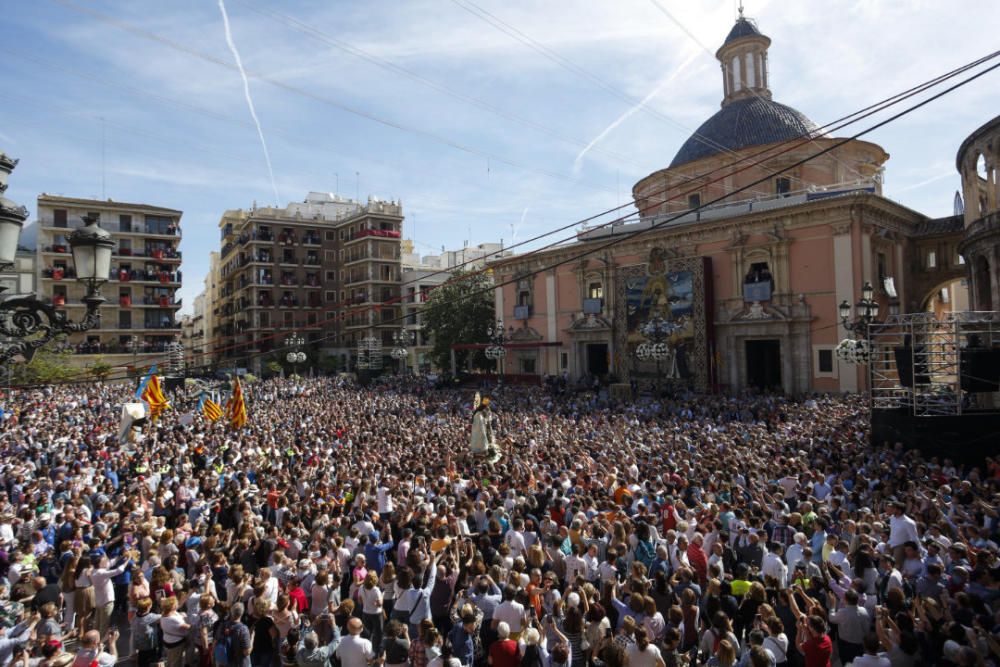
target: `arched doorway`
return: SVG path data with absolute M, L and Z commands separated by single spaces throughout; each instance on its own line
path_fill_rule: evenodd
M 975 285 L 976 293 L 975 306 L 976 310 L 985 311 L 989 311 L 993 310 L 991 286 L 991 279 L 989 261 L 981 255 L 976 258 L 975 269 Z

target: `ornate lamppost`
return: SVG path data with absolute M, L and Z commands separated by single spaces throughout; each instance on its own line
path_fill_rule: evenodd
M 846 299 L 841 302 L 838 308 L 841 322 L 845 329 L 853 334 L 854 339 L 842 341 L 837 350 L 838 356 L 845 361 L 853 363 L 868 363 L 871 350 L 870 325 L 878 321 L 880 307 L 878 302 L 874 299 L 874 289 L 870 282 L 866 281 L 863 285 L 861 293 L 861 299 L 853 306 L 854 318 L 852 322 L 852 307 Z
M 304 339 L 299 335 L 295 333 L 285 338 L 284 345 L 292 350 L 286 354 L 286 360 L 293 365 L 293 374 L 298 375 L 297 371 L 298 365 L 306 360 L 306 354 L 299 349 L 304 345 Z
M 109 233 L 99 227 L 97 217 L 88 214 L 82 218 L 84 225 L 70 234 L 69 239 L 77 280 L 86 286 L 86 293 L 82 300 L 87 309 L 81 322 L 70 322 L 64 313 L 37 298 L 36 294 L 14 294 L 0 296 L 0 333 L 14 340 L 0 345 L 0 362 L 5 363 L 20 355 L 29 362 L 36 351 L 58 335 L 88 331 L 100 323 L 99 307 L 106 301 L 100 294 L 100 287 L 109 280 L 111 259 L 114 243 Z M 7 178 L 19 162 L 0 152 L 0 271 L 7 271 L 14 267 L 19 238 L 28 210 L 3 196 L 7 188 Z
M 392 339 L 395 346 L 391 353 L 392 358 L 397 360 L 399 364 L 397 372 L 401 374 L 405 371 L 405 360 L 409 355 L 408 346 L 412 346 L 415 342 L 416 336 L 414 332 L 402 329 L 393 333 Z
M 638 345 L 635 352 L 640 361 L 655 360 L 656 364 L 656 387 L 659 392 L 662 379 L 662 362 L 668 359 L 671 363 L 670 377 L 675 377 L 676 361 L 675 353 L 666 342 L 674 333 L 682 328 L 681 324 L 667 319 L 657 313 L 639 327 L 639 331 L 647 340 Z
M 487 359 L 495 361 L 497 366 L 498 384 L 502 384 L 504 372 L 503 361 L 507 355 L 507 351 L 505 345 L 508 339 L 504 327 L 503 320 L 498 318 L 495 325 L 490 325 L 487 330 L 487 335 L 491 344 L 485 350 L 485 354 Z

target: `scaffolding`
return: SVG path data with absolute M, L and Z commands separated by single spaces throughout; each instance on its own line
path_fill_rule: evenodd
M 997 392 L 1000 386 L 1000 312 L 995 311 L 949 312 L 938 318 L 934 313 L 915 313 L 890 316 L 885 322 L 869 324 L 868 333 L 870 348 L 869 372 L 870 406 L 873 410 L 906 408 L 913 416 L 919 417 L 960 415 L 966 412 L 1000 412 Z
M 383 366 L 383 350 L 381 340 L 370 336 L 358 340 L 356 351 L 356 367 L 360 370 L 381 370 Z

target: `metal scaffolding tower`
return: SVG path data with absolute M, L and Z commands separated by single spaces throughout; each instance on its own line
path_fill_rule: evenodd
M 870 406 L 872 410 L 906 408 L 916 417 L 961 415 L 965 412 L 1000 411 L 997 393 L 1000 388 L 1000 370 L 995 362 L 1000 356 L 1000 312 L 991 311 L 945 313 L 940 319 L 932 313 L 915 313 L 889 316 L 884 322 L 870 324 L 868 334 L 871 347 L 869 366 Z

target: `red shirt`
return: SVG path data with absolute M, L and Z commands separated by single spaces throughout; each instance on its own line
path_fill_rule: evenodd
M 492 644 L 489 652 L 492 659 L 492 667 L 518 667 L 520 660 L 518 642 L 509 639 L 496 641 Z
M 708 572 L 708 566 L 707 557 L 702 547 L 694 543 L 688 545 L 687 554 L 689 563 L 697 578 L 700 585 L 704 586 L 707 580 Z
M 830 667 L 833 648 L 832 642 L 829 636 L 825 634 L 818 638 L 814 637 L 807 640 L 803 645 L 803 649 L 805 660 L 805 667 Z
M 671 504 L 664 507 L 662 514 L 662 520 L 663 532 L 665 533 L 676 528 L 677 522 L 674 516 L 673 507 Z
M 300 587 L 296 587 L 296 588 L 288 590 L 287 593 L 291 601 L 295 604 L 296 610 L 300 613 L 306 612 L 310 606 L 303 589 Z

